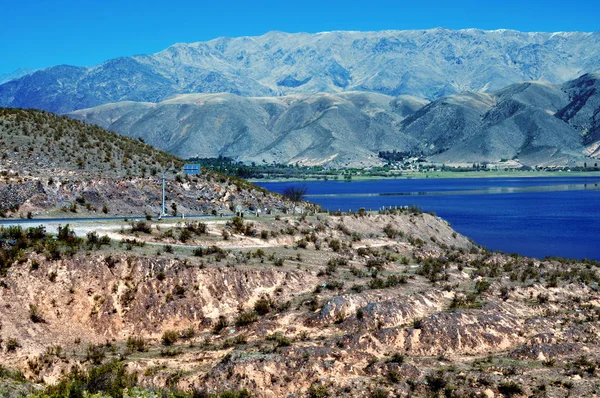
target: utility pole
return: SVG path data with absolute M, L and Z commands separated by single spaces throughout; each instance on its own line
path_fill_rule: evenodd
M 165 201 L 165 174 L 163 170 L 162 177 L 162 198 L 161 217 L 166 216 Z

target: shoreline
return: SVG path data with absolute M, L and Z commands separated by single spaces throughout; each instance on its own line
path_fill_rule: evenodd
M 497 172 L 493 171 L 457 172 L 451 171 L 449 172 L 442 171 L 438 172 L 431 172 L 425 173 L 421 172 L 391 176 L 354 176 L 349 180 L 342 178 L 335 179 L 331 178 L 302 177 L 282 178 L 247 179 L 250 183 L 273 182 L 313 182 L 317 181 L 338 182 L 347 182 L 377 180 L 400 180 L 443 179 L 472 178 L 534 178 L 541 177 L 545 178 L 568 177 L 600 177 L 600 171 L 584 172 L 572 172 L 558 171 L 554 172 L 542 171 L 531 171 Z

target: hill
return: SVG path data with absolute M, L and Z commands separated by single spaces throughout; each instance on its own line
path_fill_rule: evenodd
M 182 175 L 182 160 L 168 153 L 157 150 L 141 141 L 121 136 L 98 127 L 43 111 L 0 108 L 0 152 L 3 158 L 0 167 L 0 214 L 49 213 L 60 216 L 102 214 L 159 214 L 161 205 L 161 174 L 164 170 L 168 175 L 167 193 L 169 212 L 180 214 L 196 214 L 210 212 L 231 213 L 236 206 L 246 209 L 265 208 L 276 211 L 293 205 L 279 196 L 268 192 L 245 181 L 224 176 L 204 170 L 201 176 L 186 177 Z
M 441 218 L 412 209 L 379 213 L 285 215 L 224 222 L 178 223 L 169 220 L 147 223 L 147 231 L 134 231 L 129 223 L 116 223 L 108 232 L 115 241 L 91 235 L 83 239 L 73 236 L 68 228 L 56 237 L 47 236 L 43 228 L 0 230 L 0 340 L 0 396 L 15 397 L 37 392 L 40 398 L 86 396 L 85 391 L 96 396 L 165 397 L 372 397 L 409 396 L 413 397 L 592 396 L 597 392 L 600 365 L 599 270 L 597 262 L 549 258 L 542 260 L 486 251 L 455 231 Z M 124 238 L 138 243 L 126 249 L 117 242 Z
M 366 91 L 394 96 L 411 95 L 430 100 L 464 91 L 485 92 L 496 90 L 520 81 L 533 80 L 559 84 L 588 72 L 600 70 L 600 32 L 590 33 L 577 32 L 535 33 L 506 30 L 485 31 L 476 29 L 456 30 L 438 28 L 427 30 L 367 32 L 339 31 L 313 34 L 272 32 L 256 37 L 222 38 L 190 44 L 178 43 L 158 53 L 113 59 L 89 68 L 61 65 L 38 71 L 0 85 L 0 106 L 34 108 L 63 113 L 109 103 L 126 101 L 145 102 L 161 102 L 179 94 L 225 92 L 242 96 L 276 96 L 325 92 Z
M 324 93 L 278 97 L 242 97 L 231 94 L 188 94 L 158 103 L 121 102 L 73 112 L 70 116 L 93 123 L 132 137 L 141 137 L 152 145 L 185 158 L 224 156 L 259 164 L 271 162 L 310 165 L 324 164 L 339 167 L 379 165 L 378 152 L 395 150 L 425 157 L 433 162 L 450 164 L 497 163 L 504 159 L 513 160 L 527 166 L 567 166 L 582 165 L 588 161 L 587 156 L 598 156 L 600 95 L 598 74 L 588 74 L 561 86 L 534 81 L 516 83 L 496 91 L 486 93 L 468 92 L 442 97 L 431 102 L 406 95 L 395 97 L 379 94 L 353 91 L 334 94 Z
M 471 93 L 459 94 L 434 101 L 409 118 L 403 121 L 402 131 L 418 139 L 420 152 L 435 162 L 446 163 L 479 162 L 497 162 L 503 159 L 514 159 L 525 165 L 553 166 L 558 165 L 570 165 L 583 161 L 584 147 L 580 133 L 554 115 L 561 109 L 569 105 L 568 96 L 558 87 L 536 82 L 523 82 L 490 94 L 475 94 Z
M 54 176 L 62 172 L 74 172 L 78 174 L 112 176 L 142 176 L 154 174 L 159 170 L 182 166 L 182 161 L 177 157 L 149 146 L 138 140 L 131 139 L 115 133 L 107 131 L 100 127 L 43 111 L 4 108 L 0 108 L 0 127 L 3 163 L 4 169 L 13 169 L 24 175 Z
M 367 165 L 377 163 L 377 151 L 414 145 L 410 138 L 397 134 L 396 127 L 404 117 L 428 102 L 411 97 L 394 98 L 380 94 L 355 92 L 335 94 L 298 95 L 282 97 L 249 98 L 226 94 L 196 94 L 182 95 L 158 104 L 123 102 L 73 112 L 70 116 L 103 126 L 131 137 L 141 137 L 152 145 L 185 158 L 226 156 L 260 163 L 283 162 L 309 164 Z
M 591 73 L 582 76 L 574 81 L 568 82 L 561 87 L 565 91 L 569 97 L 570 101 L 568 105 L 563 108 L 558 112 L 557 116 L 568 123 L 580 132 L 584 139 L 584 144 L 588 146 L 586 149 L 589 154 L 596 157 L 600 155 L 600 151 L 598 151 L 600 140 L 600 73 Z

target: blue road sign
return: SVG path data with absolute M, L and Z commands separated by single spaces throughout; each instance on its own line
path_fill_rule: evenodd
M 185 175 L 197 175 L 201 174 L 201 166 L 198 164 L 185 164 L 183 170 Z

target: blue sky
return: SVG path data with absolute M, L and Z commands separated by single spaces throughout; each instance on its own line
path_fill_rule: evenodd
M 174 43 L 202 41 L 222 36 L 260 35 L 271 30 L 290 32 L 314 32 L 336 30 L 422 29 L 438 27 L 495 29 L 504 28 L 526 31 L 600 31 L 600 1 L 580 0 L 520 0 L 475 1 L 471 0 L 439 1 L 432 0 L 392 1 L 381 0 L 359 1 L 346 0 L 260 1 L 197 1 L 58 0 L 12 1 L 0 0 L 0 74 L 11 72 L 19 67 L 41 68 L 59 64 L 94 65 L 111 58 L 159 51 Z

